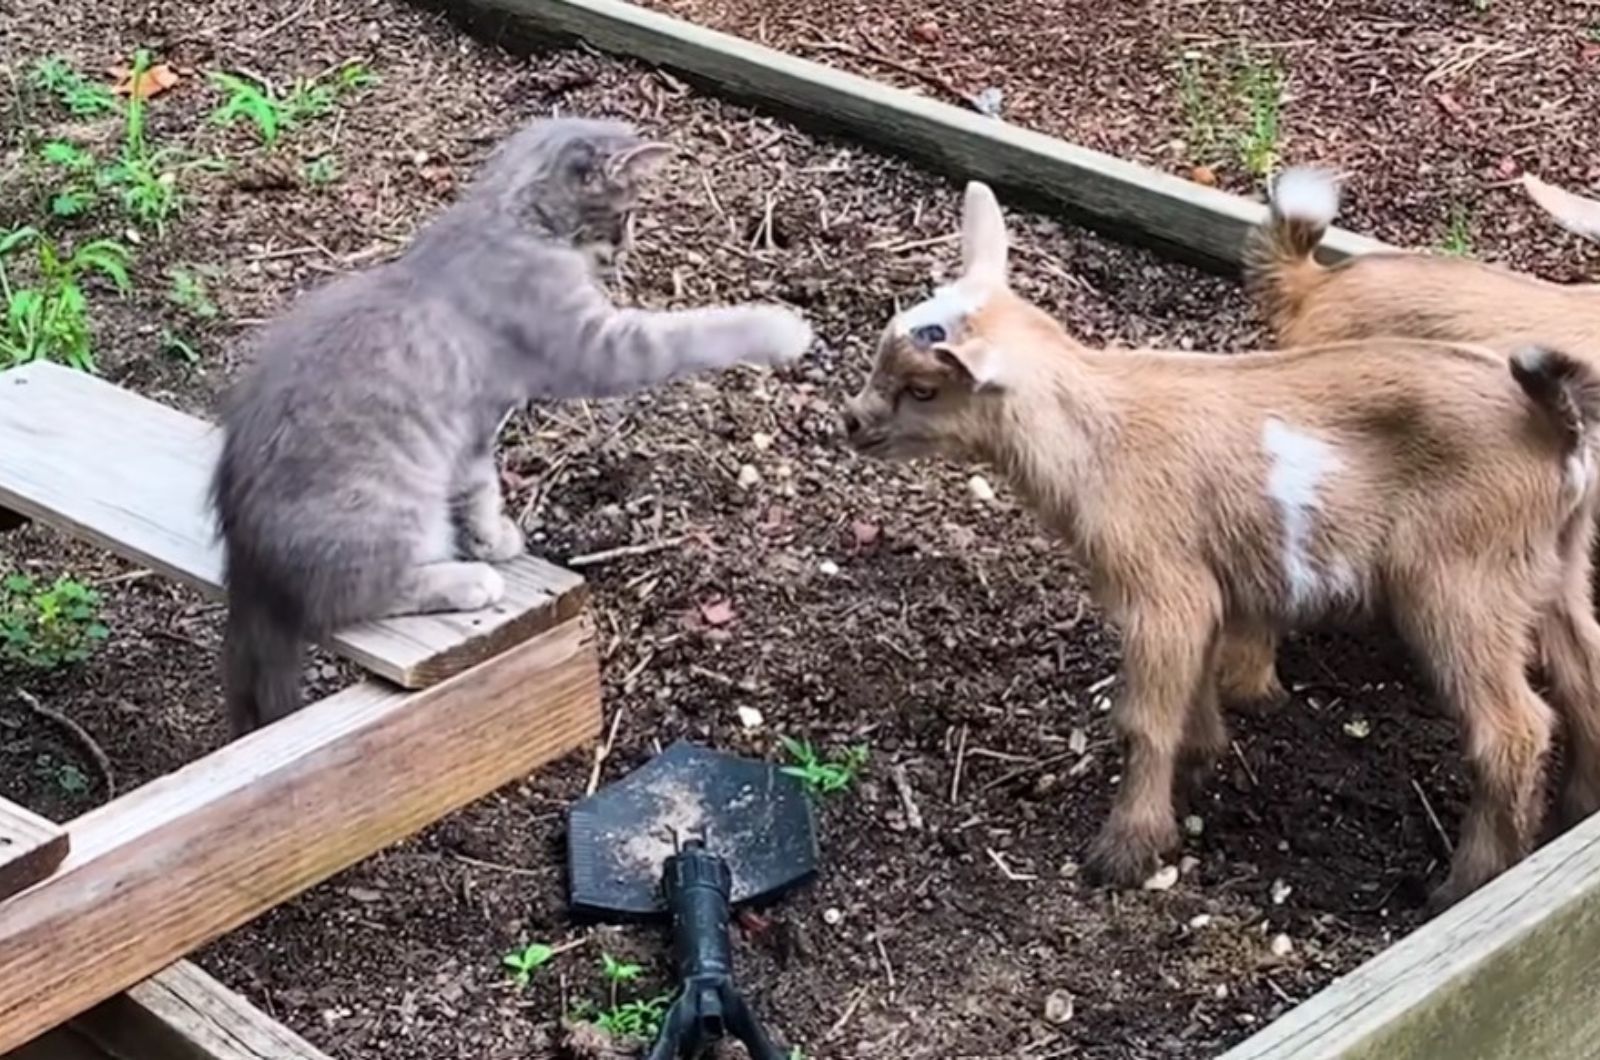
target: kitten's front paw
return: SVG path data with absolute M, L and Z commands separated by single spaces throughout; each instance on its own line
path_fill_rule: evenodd
M 750 352 L 750 360 L 761 365 L 775 367 L 795 361 L 809 349 L 814 339 L 813 329 L 803 317 L 791 310 L 777 306 L 760 306 L 752 308 L 757 326 L 757 337 Z
M 467 612 L 485 609 L 498 603 L 504 598 L 506 590 L 504 580 L 498 571 L 486 564 L 463 564 L 459 579 L 449 590 L 453 610 Z
M 503 515 L 487 534 L 476 532 L 470 535 L 466 550 L 475 558 L 494 563 L 509 561 L 525 551 L 525 539 L 523 533 L 512 519 Z

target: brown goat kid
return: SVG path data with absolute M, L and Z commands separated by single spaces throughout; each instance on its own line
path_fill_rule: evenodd
M 1269 220 L 1252 234 L 1247 256 L 1247 277 L 1281 347 L 1306 346 L 1390 336 L 1480 344 L 1504 356 L 1535 344 L 1554 346 L 1600 372 L 1600 284 L 1556 284 L 1469 259 L 1408 252 L 1369 254 L 1324 267 L 1312 256 L 1339 209 L 1339 187 L 1333 174 L 1321 169 L 1299 168 L 1286 171 L 1274 185 Z M 1588 663 L 1600 648 L 1593 622 L 1571 627 L 1547 621 L 1539 639 L 1546 673 L 1567 724 L 1568 764 L 1561 797 L 1561 823 L 1569 825 L 1600 810 L 1600 697 L 1600 672 Z M 1223 649 L 1220 679 L 1226 700 L 1268 704 L 1284 697 L 1275 670 L 1276 637 L 1266 630 L 1230 636 Z M 1522 182 L 1529 197 L 1563 228 L 1600 242 L 1600 204 L 1527 175 Z M 1590 568 L 1575 570 L 1571 591 L 1590 593 Z
M 1007 286 L 1005 221 L 989 188 L 975 182 L 966 189 L 961 278 L 893 319 L 881 335 L 871 377 L 846 409 L 846 428 L 857 451 L 890 460 L 937 455 L 990 462 L 1070 545 L 1086 568 L 1097 600 L 1124 634 L 1123 691 L 1113 717 L 1124 739 L 1126 773 L 1087 863 L 1096 878 L 1127 885 L 1145 880 L 1177 842 L 1175 781 L 1197 782 L 1228 744 L 1215 675 L 1223 631 L 1285 628 L 1384 608 L 1461 719 L 1474 796 L 1449 877 L 1434 895 L 1440 905 L 1455 901 L 1515 863 L 1534 842 L 1542 801 L 1542 764 L 1550 741 L 1551 713 L 1524 676 L 1531 626 L 1539 619 L 1577 629 L 1594 626 L 1586 605 L 1564 590 L 1587 556 L 1596 498 L 1594 426 L 1600 414 L 1600 378 L 1561 353 L 1533 348 L 1508 360 L 1471 348 L 1388 339 L 1325 349 L 1239 356 L 1088 349 Z M 1600 651 L 1584 660 L 1600 674 Z

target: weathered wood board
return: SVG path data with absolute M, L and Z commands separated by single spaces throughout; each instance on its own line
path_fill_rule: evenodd
M 0 1055 L 165 968 L 208 942 L 346 867 L 597 737 L 600 725 L 598 660 L 589 620 L 580 616 L 426 690 L 405 693 L 371 680 L 312 705 L 79 818 L 68 826 L 73 849 L 53 875 L 0 905 Z
M 9 896 L 47 877 L 65 859 L 69 846 L 69 836 L 63 828 L 19 805 L 0 799 L 0 904 Z
M 546 38 L 579 38 L 602 50 L 654 63 L 708 86 L 718 94 L 748 100 L 810 127 L 850 134 L 874 148 L 900 153 L 934 170 L 962 179 L 982 179 L 1003 191 L 1058 210 L 1111 235 L 1153 245 L 1212 268 L 1237 269 L 1248 230 L 1266 217 L 1266 206 L 968 110 L 616 0 L 418 0 L 456 17 L 481 37 L 513 47 Z M 1323 243 L 1327 260 L 1392 248 L 1342 229 L 1332 229 Z
M 77 371 L 43 361 L 0 372 L 0 508 L 9 508 L 214 595 L 222 595 L 223 557 L 207 498 L 209 481 L 220 445 L 220 432 L 211 424 Z M 586 602 L 585 584 L 579 575 L 527 555 L 501 567 L 508 589 L 507 599 L 494 608 L 475 613 L 410 616 L 355 626 L 334 636 L 330 647 L 372 672 L 407 688 L 425 687 L 577 614 Z

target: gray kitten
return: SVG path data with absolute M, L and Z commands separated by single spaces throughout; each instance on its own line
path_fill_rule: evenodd
M 800 357 L 812 341 L 809 325 L 785 307 L 755 305 L 659 312 L 614 307 L 594 279 L 594 265 L 623 247 L 640 186 L 670 151 L 621 123 L 563 118 L 533 122 L 502 145 L 457 203 L 419 233 L 403 257 L 313 291 L 262 333 L 257 360 L 233 388 L 222 416 L 226 439 L 211 490 L 225 545 L 229 602 L 223 669 L 229 720 L 238 735 L 297 710 L 304 643 L 359 621 L 401 614 L 481 609 L 502 599 L 505 584 L 491 564 L 523 553 L 524 537 L 503 509 L 493 452 L 497 433 L 512 410 L 530 400 L 617 395 L 740 362 L 775 365 Z

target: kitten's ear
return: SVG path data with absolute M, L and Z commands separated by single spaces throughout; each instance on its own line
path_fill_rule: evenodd
M 629 148 L 610 157 L 606 165 L 608 175 L 614 179 L 639 182 L 651 179 L 676 150 L 671 144 L 658 141 L 650 141 Z
M 1563 227 L 1590 240 L 1600 241 L 1600 203 L 1547 183 L 1532 174 L 1525 174 L 1522 180 L 1525 190 L 1531 199 Z
M 988 284 L 1004 286 L 1006 281 L 1007 255 L 1007 236 L 1003 214 L 992 190 L 983 182 L 973 181 L 967 184 L 964 197 L 962 239 L 963 276 Z

